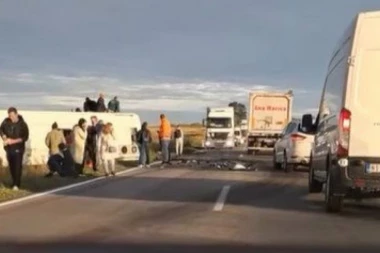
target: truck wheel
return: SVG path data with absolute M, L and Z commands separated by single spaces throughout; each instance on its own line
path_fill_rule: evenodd
M 282 166 L 282 164 L 277 162 L 276 155 L 276 154 L 274 151 L 273 158 L 273 168 L 276 170 L 281 170 Z
M 341 196 L 335 196 L 333 195 L 334 191 L 334 181 L 332 177 L 332 173 L 330 169 L 328 172 L 326 185 L 325 198 L 325 207 L 327 212 L 333 213 L 337 213 L 341 211 L 343 206 L 343 197 Z
M 323 187 L 323 183 L 320 182 L 314 179 L 314 169 L 313 169 L 310 161 L 309 174 L 309 178 L 308 183 L 309 193 L 318 193 L 322 192 Z

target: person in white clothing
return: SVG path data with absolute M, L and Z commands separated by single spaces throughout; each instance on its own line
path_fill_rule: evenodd
M 182 130 L 178 124 L 174 132 L 174 136 L 176 148 L 176 154 L 177 156 L 181 156 L 183 152 L 184 138 L 184 134 Z
M 108 123 L 103 126 L 102 132 L 99 137 L 98 141 L 99 141 L 98 145 L 101 162 L 105 171 L 105 177 L 109 176 L 110 172 L 110 168 L 111 169 L 111 173 L 114 177 L 115 175 L 115 161 L 117 154 L 117 147 L 116 140 L 113 134 L 113 127 L 111 123 Z

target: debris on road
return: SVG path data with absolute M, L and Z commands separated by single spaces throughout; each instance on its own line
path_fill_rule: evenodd
M 234 167 L 231 169 L 236 170 L 246 170 L 247 168 L 243 165 L 240 163 L 236 163 Z
M 223 170 L 250 171 L 257 171 L 257 167 L 256 164 L 245 162 L 230 160 L 223 160 L 219 159 L 215 160 L 207 159 L 209 160 L 203 159 L 182 159 L 177 162 L 178 166 L 179 165 L 196 169 L 210 169 Z

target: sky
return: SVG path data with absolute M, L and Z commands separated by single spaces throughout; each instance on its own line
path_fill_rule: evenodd
M 214 0 L 64 0 L 0 0 L 0 108 L 15 106 L 20 109 L 67 110 L 82 106 L 85 97 L 97 98 L 99 92 L 104 92 L 107 100 L 115 96 L 119 97 L 123 111 L 140 113 L 141 119 L 156 123 L 159 113 L 164 112 L 175 122 L 198 122 L 204 117 L 207 106 L 227 106 L 229 102 L 236 101 L 247 104 L 249 91 L 262 90 L 286 91 L 292 89 L 294 93 L 294 116 L 306 113 L 316 113 L 328 62 L 339 38 L 357 13 L 380 8 L 380 0 Z

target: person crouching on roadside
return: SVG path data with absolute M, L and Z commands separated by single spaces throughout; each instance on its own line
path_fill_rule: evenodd
M 144 166 L 149 168 L 150 166 L 149 143 L 150 144 L 152 140 L 151 133 L 148 128 L 147 126 L 148 126 L 147 122 L 144 122 L 141 127 L 140 132 L 139 130 L 136 136 L 137 136 L 137 141 L 139 148 L 139 167 L 141 168 Z
M 105 176 L 108 177 L 110 173 L 110 169 L 111 169 L 111 173 L 114 177 L 116 175 L 115 172 L 116 168 L 115 167 L 115 162 L 117 154 L 117 145 L 116 140 L 113 134 L 113 127 L 111 123 L 107 123 L 107 124 L 103 126 L 103 129 L 99 139 L 99 144 L 98 142 L 100 156 L 103 167 L 105 171 Z
M 78 176 L 77 175 L 75 167 L 75 163 L 70 151 L 64 143 L 62 143 L 58 145 L 60 152 L 49 157 L 48 163 L 49 173 L 44 177 L 52 177 L 56 172 L 62 177 L 70 176 L 74 177 Z

